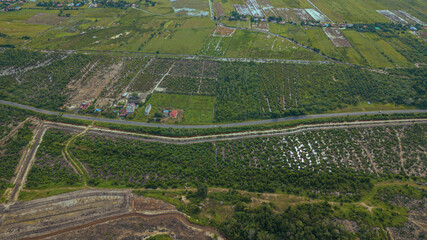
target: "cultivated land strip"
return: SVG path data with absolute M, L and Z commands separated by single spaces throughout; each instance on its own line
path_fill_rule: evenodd
M 40 113 L 56 116 L 61 116 L 66 118 L 84 120 L 101 122 L 127 125 L 148 127 L 169 128 L 175 128 L 198 129 L 237 127 L 264 124 L 285 122 L 297 120 L 310 119 L 333 117 L 360 116 L 369 115 L 384 114 L 407 113 L 426 113 L 427 109 L 407 110 L 374 111 L 364 112 L 336 113 L 327 114 L 307 115 L 261 120 L 244 122 L 230 123 L 210 125 L 170 125 L 151 123 L 140 122 L 119 120 L 117 119 L 112 119 L 93 117 L 84 116 L 73 114 L 66 114 L 37 108 L 30 106 L 12 102 L 3 100 L 0 100 L 0 104 L 16 107 L 29 110 Z
M 68 143 L 80 136 L 84 134 L 90 134 L 112 138 L 120 138 L 148 142 L 156 142 L 166 144 L 191 144 L 207 142 L 225 141 L 260 137 L 281 136 L 295 134 L 307 131 L 311 131 L 333 129 L 343 129 L 359 127 L 394 126 L 400 125 L 427 124 L 427 119 L 409 119 L 405 120 L 387 120 L 375 121 L 353 122 L 336 123 L 330 124 L 316 124 L 299 126 L 292 128 L 268 130 L 252 131 L 204 136 L 186 137 L 170 137 L 145 134 L 141 134 L 102 128 L 79 126 L 70 124 L 51 122 L 41 122 L 39 129 L 36 133 L 34 142 L 31 147 L 24 156 L 22 162 L 18 167 L 18 173 L 14 183 L 16 183 L 10 195 L 9 201 L 13 202 L 17 200 L 20 192 L 25 184 L 26 179 L 34 161 L 37 150 L 47 129 L 52 128 L 75 131 L 78 130 L 84 130 L 70 139 Z M 86 185 L 86 177 L 87 172 L 81 163 L 71 157 L 66 147 L 65 152 L 81 175 Z
M 16 177 L 13 181 L 14 187 L 10 190 L 5 192 L 5 196 L 7 196 L 8 200 L 13 202 L 17 200 L 20 192 L 23 188 L 25 184 L 26 179 L 28 175 L 32 165 L 34 162 L 36 154 L 47 128 L 42 122 L 38 127 L 32 141 L 28 144 L 27 148 L 24 153 L 17 168 Z

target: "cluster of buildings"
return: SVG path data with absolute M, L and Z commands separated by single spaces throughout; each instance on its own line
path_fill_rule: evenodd
M 123 104 L 118 104 L 115 106 L 121 108 L 119 115 L 121 117 L 125 117 L 134 113 L 137 107 L 141 100 L 140 99 L 138 96 L 128 96 L 129 95 L 128 93 L 124 93 L 121 97 L 125 99 L 127 97 L 127 101 L 125 100 L 121 102 Z
M 1 10 L 0 11 L 18 11 L 22 9 L 22 7 L 20 6 L 10 6 L 13 4 L 17 4 L 15 3 L 22 4 L 24 3 L 24 1 L 10 0 L 0 0 L 0 6 Z

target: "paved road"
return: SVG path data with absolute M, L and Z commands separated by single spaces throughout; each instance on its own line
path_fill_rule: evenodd
M 62 116 L 67 118 L 101 122 L 119 124 L 123 124 L 128 125 L 149 127 L 170 128 L 202 129 L 224 127 L 222 128 L 231 127 L 235 127 L 248 126 L 262 124 L 274 123 L 290 121 L 294 120 L 307 119 L 312 119 L 328 117 L 360 116 L 365 115 L 372 115 L 382 113 L 386 114 L 401 113 L 420 113 L 427 112 L 427 108 L 423 110 L 406 110 L 384 111 L 380 112 L 376 111 L 368 112 L 337 113 L 328 114 L 306 115 L 271 119 L 259 120 L 255 121 L 232 123 L 212 125 L 170 125 L 151 123 L 137 122 L 103 118 L 84 116 L 72 114 L 63 114 Z M 29 106 L 8 101 L 0 100 L 0 104 L 12 106 L 50 115 L 54 115 L 58 116 L 62 114 L 62 113 L 46 110 L 36 108 Z

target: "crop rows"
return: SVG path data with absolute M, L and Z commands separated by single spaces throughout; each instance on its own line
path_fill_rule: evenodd
M 143 73 L 138 75 L 134 82 L 130 87 L 130 91 L 137 91 L 146 92 L 150 90 L 154 87 L 156 82 L 158 82 L 161 78 L 161 76 L 160 75 L 156 75 Z
M 319 113 L 358 103 L 360 101 L 367 101 L 384 103 L 407 104 L 422 106 L 425 102 L 420 86 L 426 85 L 415 78 L 404 79 L 397 77 L 373 72 L 352 67 L 335 65 L 326 65 L 276 64 L 260 64 L 224 63 L 219 72 L 216 95 L 215 118 L 217 122 L 292 115 L 304 113 Z
M 64 146 L 65 141 L 71 137 L 71 133 L 65 133 L 61 131 L 49 129 L 45 134 L 42 142 L 36 154 L 36 160 L 30 171 L 26 184 L 27 188 L 39 188 L 65 185 L 67 186 L 79 183 L 79 175 L 74 172 L 71 166 L 65 159 L 62 151 Z

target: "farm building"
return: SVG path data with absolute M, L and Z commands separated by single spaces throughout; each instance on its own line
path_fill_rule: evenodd
M 151 104 L 148 104 L 145 109 L 145 115 L 148 115 L 150 113 L 152 105 L 151 107 Z
M 120 111 L 120 115 L 121 117 L 125 117 L 127 114 L 127 113 L 126 109 L 121 109 Z
M 82 103 L 79 108 L 80 109 L 87 109 L 89 107 L 90 103 Z
M 163 115 L 164 117 L 168 117 L 169 115 L 169 110 L 163 110 Z
M 173 118 L 176 118 L 178 113 L 178 111 L 177 110 L 173 110 L 170 112 L 170 116 Z
M 135 104 L 133 103 L 128 103 L 126 108 L 127 114 L 133 114 L 135 110 Z

